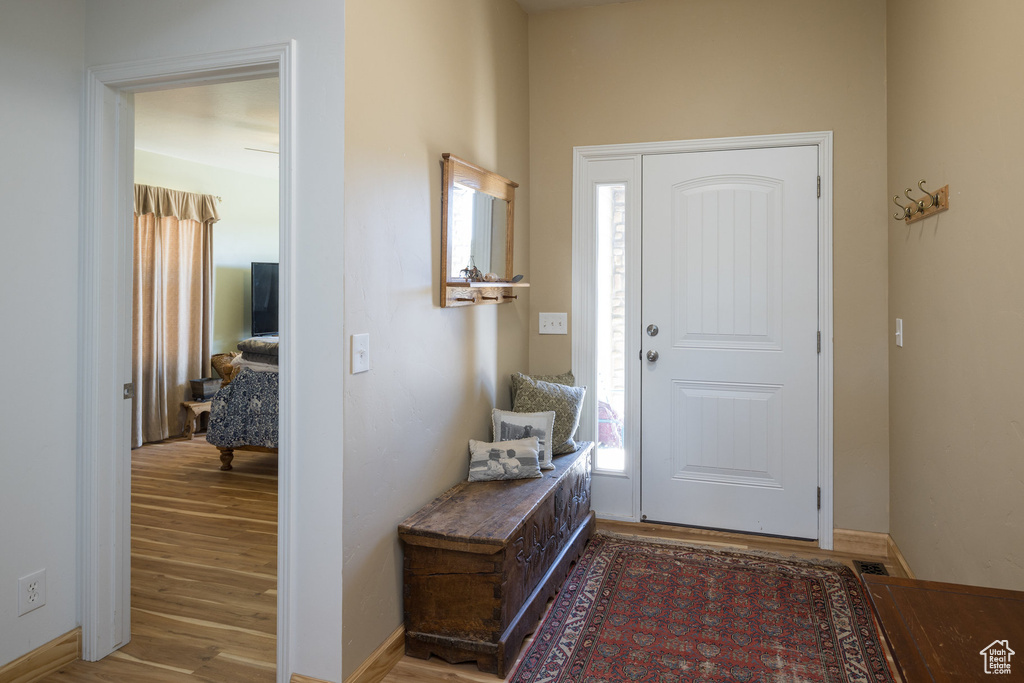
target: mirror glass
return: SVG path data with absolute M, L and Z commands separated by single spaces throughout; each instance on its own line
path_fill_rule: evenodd
M 503 280 L 507 278 L 506 268 L 507 220 L 507 202 L 457 182 L 453 184 L 451 215 L 452 221 L 450 239 L 451 252 L 448 276 L 450 280 L 466 278 L 468 272 L 475 267 L 483 274 L 495 272 Z

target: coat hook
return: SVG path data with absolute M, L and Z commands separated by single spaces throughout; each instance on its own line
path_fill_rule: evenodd
M 928 207 L 922 207 L 922 209 L 926 208 L 930 208 L 934 206 L 938 203 L 938 192 L 933 195 L 922 186 L 927 181 L 923 179 L 919 181 L 918 185 L 921 191 L 925 193 L 929 197 L 930 201 Z M 923 204 L 923 199 L 921 203 Z
M 910 206 L 904 206 L 899 203 L 899 198 L 898 194 L 893 196 L 893 201 L 897 206 L 903 210 L 903 214 L 897 213 L 893 214 L 894 218 L 898 220 L 904 220 L 912 215 Z
M 904 192 L 905 195 L 917 208 L 911 211 L 911 215 L 924 210 L 923 200 L 916 200 L 909 194 L 912 192 L 912 188 L 907 187 Z

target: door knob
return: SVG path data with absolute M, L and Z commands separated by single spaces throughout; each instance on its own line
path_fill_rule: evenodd
M 646 355 L 648 361 L 653 362 L 657 361 L 659 357 L 659 353 L 654 350 L 649 350 Z
M 646 329 L 647 334 L 652 337 L 657 336 L 659 332 L 658 326 L 654 324 L 649 324 Z

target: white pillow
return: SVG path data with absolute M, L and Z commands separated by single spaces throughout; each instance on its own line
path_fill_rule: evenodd
M 473 440 L 469 440 L 470 457 L 469 482 L 533 478 L 542 477 L 538 459 L 538 438 L 534 438 L 489 443 Z
M 493 437 L 495 441 L 504 441 L 531 437 L 537 437 L 539 441 L 539 453 L 540 469 L 545 470 L 555 469 L 552 460 L 551 439 L 555 417 L 555 411 L 548 411 L 529 413 L 523 413 L 494 409 L 492 413 L 493 431 Z

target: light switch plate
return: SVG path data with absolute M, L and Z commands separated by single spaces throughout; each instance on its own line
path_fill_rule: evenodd
M 369 333 L 352 335 L 351 352 L 351 374 L 366 372 L 370 369 L 369 340 Z
M 903 320 L 900 318 L 896 318 L 896 330 L 895 334 L 897 347 L 903 347 Z
M 549 313 L 541 312 L 539 315 L 539 334 L 567 334 L 567 313 Z

